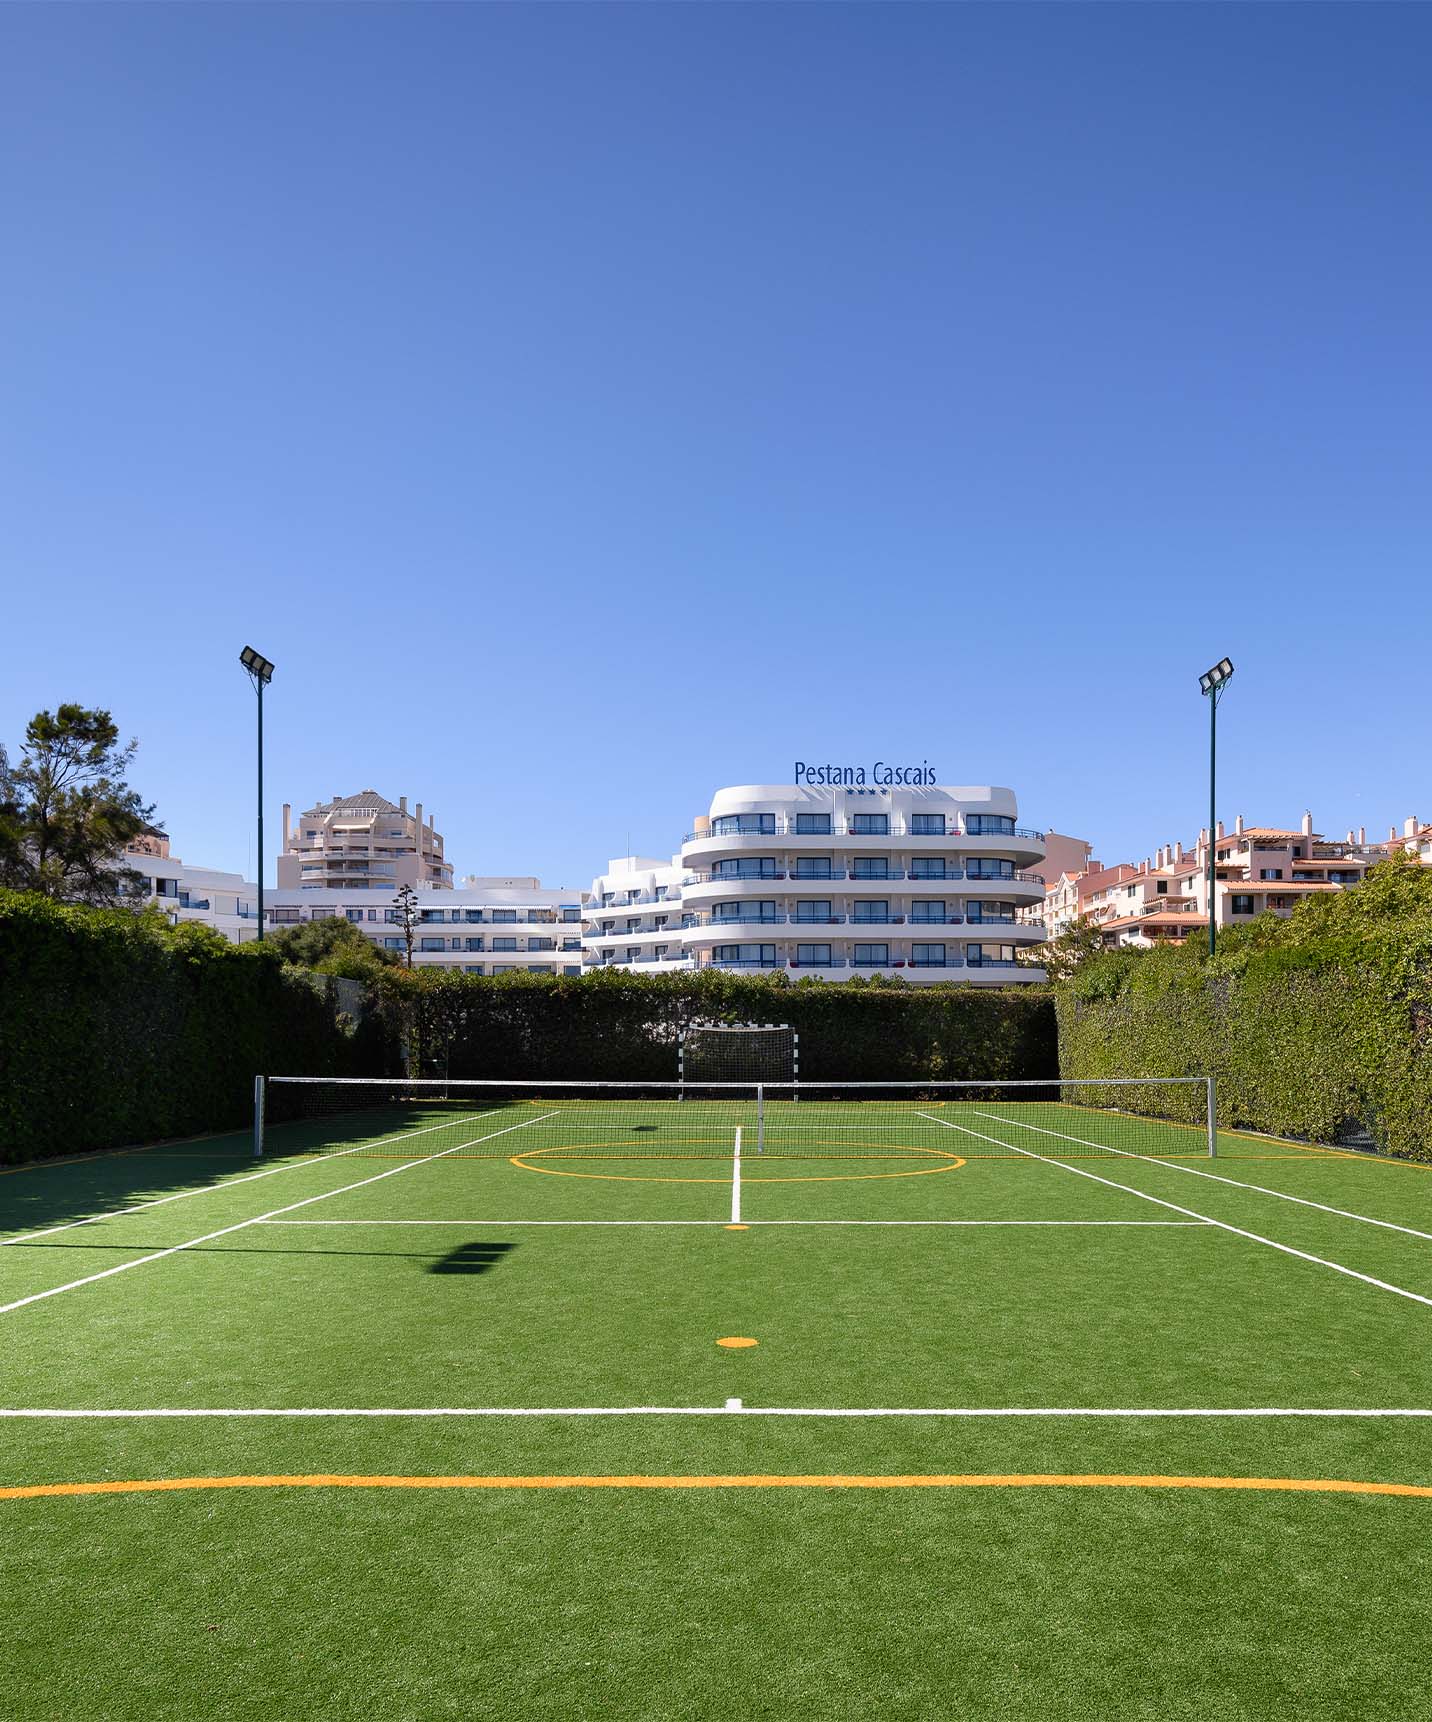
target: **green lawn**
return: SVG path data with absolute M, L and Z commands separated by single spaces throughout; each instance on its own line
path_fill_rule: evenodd
M 763 1155 L 753 1107 L 505 1106 L 486 1116 L 435 1106 L 274 1126 L 258 1164 L 244 1135 L 0 1173 L 0 1408 L 42 1415 L 0 1418 L 0 1716 L 47 1718 L 874 1717 L 1422 1718 L 1432 1707 L 1432 1497 L 1149 1484 L 1140 1478 L 1346 1481 L 1432 1487 L 1432 1417 L 1352 1415 L 1432 1408 L 1432 1169 L 1228 1136 L 1210 1161 L 1197 1132 L 1053 1104 L 768 1108 Z M 370 1482 L 30 1496 L 4 1493 L 41 1484 L 334 1476 Z M 398 1488 L 383 1479 L 509 1479 L 500 1487 Z M 610 1477 L 722 1486 L 529 1486 Z M 853 1486 L 839 1479 L 952 1478 L 937 1486 Z

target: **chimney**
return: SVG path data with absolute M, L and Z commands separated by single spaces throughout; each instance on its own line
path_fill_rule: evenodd
M 1366 827 L 1361 825 L 1358 829 L 1358 841 L 1359 845 L 1366 845 Z
M 290 840 L 291 810 L 291 804 L 285 802 L 282 806 L 282 842 L 284 851 L 288 851 Z
M 1312 816 L 1310 811 L 1305 811 L 1301 824 L 1301 832 L 1304 837 L 1310 837 L 1313 833 L 1313 825 Z
M 416 823 L 415 832 L 419 851 L 421 851 L 421 845 L 423 821 L 423 804 L 417 802 L 415 816 Z
M 406 796 L 400 796 L 399 808 L 400 814 L 407 815 L 407 800 Z
M 1395 826 L 1389 826 L 1389 842 L 1395 842 L 1397 839 L 1397 832 Z
M 1240 836 L 1244 833 L 1245 825 L 1244 817 L 1241 813 L 1236 816 L 1234 827 L 1235 834 Z
M 1415 815 L 1407 818 L 1404 825 L 1404 836 L 1408 838 L 1416 837 L 1418 827 L 1418 821 Z
M 1217 821 L 1216 832 L 1216 838 L 1219 840 L 1224 839 L 1225 833 L 1224 821 Z

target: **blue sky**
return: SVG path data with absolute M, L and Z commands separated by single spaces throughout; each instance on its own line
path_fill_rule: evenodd
M 253 698 L 236 656 L 249 640 L 279 665 L 267 707 L 269 810 L 367 786 L 433 807 L 459 872 L 523 871 L 578 885 L 625 846 L 668 854 L 720 784 L 789 780 L 794 759 L 932 761 L 944 781 L 1012 784 L 1027 821 L 1088 836 L 1104 858 L 1139 857 L 1203 822 L 1207 715 L 1196 676 L 1226 652 L 1239 670 L 1221 710 L 1222 815 L 1294 822 L 1307 804 L 1326 832 L 1432 814 L 1428 737 L 1432 242 L 1432 10 L 1421 7 L 7 7 L 0 11 L 0 353 L 0 565 L 7 635 L 0 732 L 12 745 L 32 711 L 68 699 L 107 706 L 142 741 L 138 777 L 187 861 L 251 866 Z

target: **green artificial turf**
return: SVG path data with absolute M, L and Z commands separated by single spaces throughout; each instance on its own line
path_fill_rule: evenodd
M 1229 1135 L 1209 1162 L 1196 1132 L 1066 1107 L 825 1105 L 767 1113 L 767 1157 L 753 1154 L 754 1109 L 699 1103 L 684 1110 L 509 1106 L 487 1117 L 434 1108 L 276 1125 L 257 1165 L 243 1135 L 0 1175 L 0 1407 L 52 1414 L 0 1421 L 0 1485 L 233 1476 L 1151 1476 L 1324 1479 L 1432 1486 L 1432 1419 L 1130 1416 L 1135 1409 L 1432 1408 L 1432 1240 L 1432 1172 Z M 0 1500 L 0 1715 L 19 1718 L 312 1717 L 1423 1717 L 1432 1703 L 1432 1499 L 1192 1489 L 1004 1486 L 936 1489 L 490 1490 L 275 1488 Z M 241 1417 L 236 1410 L 636 1409 L 677 1415 Z M 767 1415 L 773 1412 L 1002 1409 L 1046 1412 L 1032 1417 Z M 205 1410 L 211 1417 L 68 1419 L 64 1409 Z M 731 1226 L 736 1123 L 741 1124 L 740 1232 Z

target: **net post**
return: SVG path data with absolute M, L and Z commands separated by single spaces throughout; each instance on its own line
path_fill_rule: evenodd
M 263 1157 L 264 1149 L 265 1105 L 265 1077 L 261 1074 L 256 1074 L 254 1081 L 253 1148 L 253 1157 L 257 1159 Z
M 799 1103 L 799 1032 L 792 1028 L 792 1051 L 793 1103 Z
M 757 1111 L 757 1154 L 764 1154 L 764 1126 L 765 1122 L 764 1099 L 764 1085 L 758 1083 L 756 1089 Z
M 1216 1106 L 1216 1085 L 1214 1076 L 1210 1075 L 1206 1078 L 1207 1092 L 1206 1102 L 1207 1108 L 1207 1123 L 1208 1153 L 1210 1158 L 1217 1157 Z

